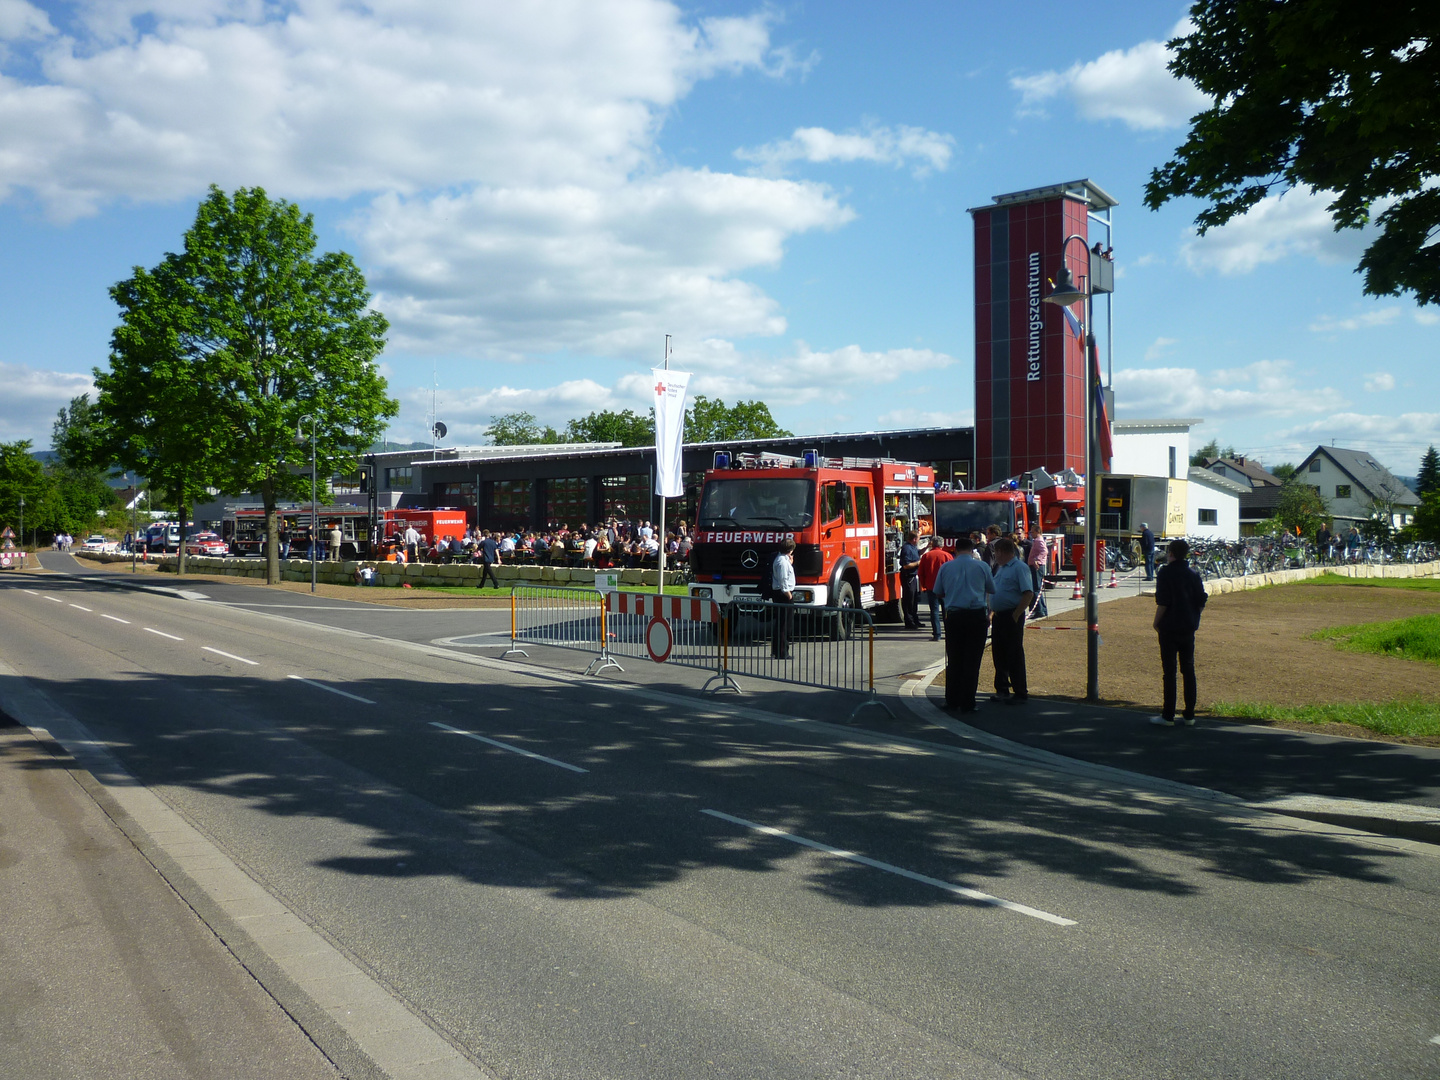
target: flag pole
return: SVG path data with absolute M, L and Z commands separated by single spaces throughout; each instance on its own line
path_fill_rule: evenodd
M 666 497 L 662 494 L 660 498 L 660 520 L 658 526 L 658 575 L 657 594 L 663 595 L 664 591 L 666 563 L 666 536 L 665 529 L 666 507 Z M 665 370 L 669 370 L 669 363 L 671 335 L 666 333 L 664 343 L 664 355 L 663 366 Z

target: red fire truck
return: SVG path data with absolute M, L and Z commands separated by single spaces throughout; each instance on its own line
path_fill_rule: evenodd
M 939 493 L 936 498 L 935 530 L 947 546 L 952 546 L 956 538 L 976 531 L 983 536 L 990 525 L 998 526 L 1005 535 L 1017 531 L 1022 537 L 1028 536 L 1030 526 L 1037 521 L 1050 544 L 1053 568 L 1056 572 L 1067 555 L 1069 545 L 1063 540 L 1077 529 L 1076 520 L 1084 515 L 1084 481 L 1070 471 L 1053 476 L 1041 468 L 986 490 Z
M 803 606 L 889 608 L 892 618 L 900 598 L 898 554 L 904 530 L 931 533 L 934 509 L 934 468 L 891 460 L 823 459 L 813 450 L 796 459 L 774 455 L 736 456 L 717 452 L 715 467 L 706 473 L 699 504 L 691 560 L 693 574 L 690 595 L 722 603 L 759 594 L 762 575 L 769 573 L 780 543 L 788 536 L 796 541 L 794 603 Z
M 411 524 L 424 537 L 427 550 L 439 540 L 451 537 L 463 538 L 467 527 L 466 510 L 453 508 L 385 510 L 380 516 L 372 544 L 370 515 L 367 507 L 352 505 L 321 506 L 316 510 L 321 542 L 325 544 L 331 524 L 339 524 L 342 534 L 340 556 L 344 559 L 367 559 L 381 557 L 384 543 L 402 533 Z M 222 522 L 222 535 L 229 543 L 232 554 L 244 556 L 262 556 L 265 548 L 265 511 L 258 507 L 241 507 L 228 512 Z M 291 535 L 291 557 L 307 558 L 309 550 L 305 535 L 313 519 L 309 504 L 277 508 L 277 518 L 288 527 Z

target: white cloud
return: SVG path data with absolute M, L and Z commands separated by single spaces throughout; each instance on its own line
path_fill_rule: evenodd
M 346 197 L 376 191 L 412 192 L 456 184 L 560 185 L 602 178 L 617 180 L 653 164 L 653 139 L 665 113 L 698 79 L 753 69 L 780 75 L 794 63 L 769 47 L 770 14 L 686 22 L 677 7 L 662 0 L 541 0 L 521 5 L 498 1 L 424 5 L 378 0 L 364 6 L 309 0 L 278 6 L 248 0 L 146 3 L 93 0 L 78 11 L 79 37 L 59 34 L 47 23 L 11 18 L 45 40 L 33 49 L 47 81 L 34 85 L 0 76 L 0 197 L 27 192 L 59 220 L 84 215 L 111 200 L 163 201 L 194 195 L 212 180 L 226 187 L 260 183 L 290 197 Z
M 36 369 L 23 364 L 0 362 L 0 386 L 4 386 L 4 393 L 0 395 L 0 441 L 9 442 L 25 439 L 32 441 L 35 449 L 48 449 L 51 443 L 51 428 L 55 415 L 74 397 L 89 393 L 94 400 L 95 389 L 90 375 Z
M 42 39 L 53 34 L 54 30 L 46 13 L 25 0 L 0 0 L 0 42 L 22 41 Z
M 729 403 L 757 399 L 786 406 L 858 400 L 867 405 L 873 388 L 952 366 L 953 357 L 923 349 L 868 351 L 853 345 L 830 351 L 815 351 L 799 340 L 788 355 L 765 357 L 744 354 L 727 340 L 710 339 L 694 344 L 680 341 L 672 358 L 672 367 L 692 372 L 689 394 L 717 397 Z M 541 422 L 560 427 L 568 420 L 596 410 L 647 409 L 652 401 L 650 370 L 645 368 L 622 373 L 608 386 L 594 379 L 571 380 L 540 388 L 501 386 L 438 391 L 436 413 L 450 427 L 449 443 L 483 442 L 483 431 L 492 416 L 515 411 L 531 411 Z M 428 387 L 400 391 L 401 415 L 390 431 L 393 439 L 420 439 L 427 430 L 431 399 Z M 914 412 L 906 410 L 875 418 L 876 422 L 906 426 L 970 422 L 966 412 Z
M 1350 412 L 1338 412 L 1320 419 L 1277 432 L 1275 438 L 1283 443 L 1278 449 L 1292 460 L 1297 460 L 1321 444 L 1335 444 L 1347 448 L 1368 451 L 1395 474 L 1413 475 L 1426 448 L 1436 441 L 1436 432 L 1440 430 L 1440 412 L 1412 412 L 1400 414 L 1362 414 Z
M 1116 369 L 1114 378 L 1118 418 L 1165 416 L 1201 417 L 1214 422 L 1261 416 L 1290 416 L 1341 408 L 1346 402 L 1344 396 L 1334 388 L 1303 385 L 1294 375 L 1289 360 L 1259 361 L 1239 368 L 1202 373 L 1192 368 L 1144 368 Z
M 742 148 L 735 151 L 736 158 L 756 163 L 768 171 L 778 171 L 788 164 L 799 161 L 815 163 L 865 161 L 899 168 L 911 163 L 915 176 L 922 177 L 932 171 L 945 171 L 953 155 L 955 140 L 953 136 L 906 125 L 891 127 L 871 124 L 860 130 L 837 133 L 821 127 L 797 128 L 789 139 L 769 143 L 756 148 Z
M 1249 273 L 1260 265 L 1296 255 L 1312 257 L 1323 263 L 1356 262 L 1373 238 L 1372 229 L 1334 231 L 1334 222 L 1327 207 L 1334 195 L 1300 186 L 1281 194 L 1264 198 L 1243 215 L 1184 244 L 1180 252 L 1187 265 L 1196 272 L 1215 271 L 1225 275 Z
M 1352 331 L 1388 325 L 1396 321 L 1400 314 L 1400 307 L 1390 307 L 1367 312 L 1355 316 L 1342 319 L 1329 315 L 1323 315 L 1308 326 L 1311 331 L 1322 333 L 1332 333 L 1338 331 Z
M 1381 392 L 1394 390 L 1397 382 L 1392 374 L 1384 372 L 1375 372 L 1366 376 L 1364 380 L 1364 389 L 1368 392 Z
M 1422 309 L 1413 312 L 1413 317 L 1417 323 L 1428 326 L 1433 325 L 1440 324 L 1440 312 Z
M 1144 357 L 1145 362 L 1152 362 L 1160 359 L 1171 352 L 1174 345 L 1178 343 L 1178 339 L 1160 336 L 1145 350 Z
M 676 169 L 651 177 L 610 185 L 476 189 L 460 194 L 417 199 L 382 195 L 354 222 L 377 303 L 394 324 L 393 344 L 402 349 L 436 349 L 506 359 L 567 349 L 623 357 L 652 346 L 657 326 L 685 338 L 782 334 L 786 323 L 775 302 L 759 288 L 734 276 L 743 270 L 779 264 L 788 237 L 813 228 L 835 228 L 854 216 L 826 188 L 812 183 Z
M 1173 55 L 1163 42 L 1149 40 L 1127 49 L 1108 52 L 1093 61 L 1075 64 L 1065 71 L 1047 71 L 1035 75 L 1012 77 L 1010 86 L 1021 93 L 1020 115 L 1044 115 L 1044 104 L 1062 95 L 1070 97 L 1080 117 L 1089 120 L 1120 120 L 1133 130 L 1155 130 L 1182 126 L 1196 113 L 1207 107 L 1210 101 L 1191 81 L 1178 79 L 1166 68 Z M 1188 32 L 1188 22 L 1181 22 L 1173 32 L 1176 36 Z

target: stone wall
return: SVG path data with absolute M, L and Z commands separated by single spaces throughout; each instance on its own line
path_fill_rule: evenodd
M 1208 594 L 1235 592 L 1308 580 L 1327 574 L 1355 578 L 1407 578 L 1440 576 L 1440 562 L 1425 563 L 1373 564 L 1352 564 L 1294 569 L 1237 577 L 1213 579 L 1204 582 Z
M 355 570 L 367 564 L 375 569 L 377 584 L 396 587 L 407 582 L 414 586 L 473 586 L 479 583 L 482 568 L 478 565 L 462 563 L 445 564 L 341 561 L 316 563 L 317 581 L 329 584 L 353 584 Z M 493 569 L 502 587 L 514 584 L 530 583 L 593 585 L 596 571 L 592 569 L 543 566 L 500 565 Z M 186 559 L 187 572 L 264 579 L 266 572 L 264 560 L 250 558 L 223 558 L 192 556 Z M 618 571 L 624 585 L 653 586 L 658 583 L 658 570 L 623 569 Z M 310 581 L 311 563 L 307 560 L 281 561 L 282 578 L 292 581 Z M 130 562 L 131 556 L 76 551 L 75 556 L 102 562 Z M 175 573 L 177 558 L 173 554 L 149 559 L 163 572 Z M 668 583 L 678 584 L 678 575 L 667 571 Z

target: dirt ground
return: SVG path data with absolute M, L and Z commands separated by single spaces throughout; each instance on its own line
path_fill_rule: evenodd
M 1420 662 L 1339 650 L 1330 642 L 1307 640 L 1310 633 L 1323 628 L 1440 612 L 1440 593 L 1396 588 L 1299 584 L 1212 596 L 1206 607 L 1196 645 L 1198 712 L 1207 713 L 1215 701 L 1243 701 L 1295 705 L 1418 699 L 1440 702 L 1440 667 Z M 1160 707 L 1160 659 L 1152 623 L 1155 599 L 1145 596 L 1100 605 L 1099 687 L 1105 704 L 1153 709 Z M 1082 699 L 1085 693 L 1086 637 L 1082 610 L 1032 624 L 1026 632 L 1027 673 L 1032 694 Z M 1306 730 L 1440 746 L 1440 739 L 1398 739 L 1346 725 L 1281 724 Z M 979 682 L 982 692 L 994 685 L 988 650 Z

